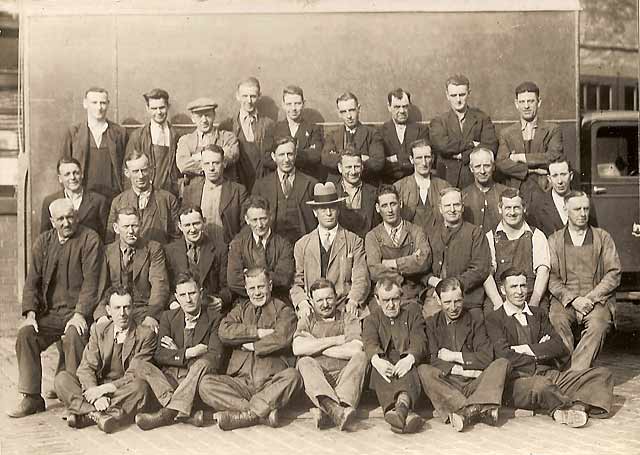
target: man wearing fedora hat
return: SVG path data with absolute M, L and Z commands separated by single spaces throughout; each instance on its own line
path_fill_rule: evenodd
M 365 315 L 364 309 L 370 286 L 369 276 L 362 239 L 354 233 L 343 228 L 338 222 L 339 204 L 343 199 L 338 197 L 335 185 L 331 182 L 315 184 L 312 200 L 305 203 L 312 207 L 318 222 L 318 227 L 298 240 L 294 247 L 294 256 L 296 267 L 293 286 L 290 292 L 291 299 L 299 316 L 308 314 L 311 309 L 310 287 L 318 278 L 325 278 L 333 282 L 336 288 L 336 295 L 340 305 L 344 304 L 347 311 L 353 314 Z
M 212 98 L 202 97 L 187 103 L 187 109 L 190 113 L 192 121 L 196 126 L 196 130 L 189 134 L 182 136 L 178 142 L 176 156 L 176 165 L 185 177 L 185 185 L 191 177 L 203 175 L 201 153 L 207 145 L 219 145 L 224 151 L 224 174 L 227 179 L 237 180 L 235 166 L 239 156 L 238 140 L 233 132 L 220 130 L 214 125 L 215 112 L 218 105 Z

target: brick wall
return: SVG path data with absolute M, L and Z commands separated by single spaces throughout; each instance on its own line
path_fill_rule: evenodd
M 20 307 L 17 296 L 18 261 L 17 234 L 17 218 L 15 214 L 11 215 L 2 214 L 0 217 L 0 336 L 15 335 L 18 321 L 20 314 Z

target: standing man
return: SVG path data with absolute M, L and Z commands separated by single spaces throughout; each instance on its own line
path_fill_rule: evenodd
M 169 93 L 162 89 L 156 87 L 143 95 L 146 105 L 147 114 L 151 118 L 147 124 L 131 133 L 127 146 L 127 150 L 137 150 L 145 153 L 150 159 L 150 166 L 153 170 L 152 179 L 154 188 L 168 191 L 178 197 L 178 181 L 179 173 L 176 164 L 176 155 L 177 133 L 168 120 L 169 102 Z
M 315 406 L 311 411 L 317 429 L 325 428 L 333 423 L 341 430 L 348 429 L 355 415 L 364 382 L 368 361 L 363 349 L 360 320 L 355 316 L 338 310 L 335 288 L 331 281 L 321 278 L 312 284 L 310 291 L 313 302 L 313 312 L 298 321 L 298 325 L 293 341 L 293 353 L 298 356 L 297 368 L 303 380 L 306 394 Z
M 286 117 L 283 121 L 276 122 L 274 132 L 275 138 L 291 136 L 296 139 L 296 156 L 295 167 L 319 180 L 325 180 L 326 175 L 321 166 L 321 153 L 323 145 L 323 133 L 321 127 L 306 120 L 303 115 L 305 103 L 303 89 L 294 85 L 290 85 L 283 88 L 282 107 Z M 265 166 L 274 171 L 277 167 L 272 159 L 266 159 Z
M 236 305 L 220 324 L 219 336 L 223 344 L 233 348 L 226 375 L 207 375 L 201 380 L 200 396 L 204 403 L 219 411 L 217 415 L 219 428 L 226 431 L 256 425 L 262 422 L 272 427 L 279 426 L 278 410 L 285 406 L 302 384 L 299 374 L 294 367 L 295 361 L 292 356 L 291 346 L 296 324 L 296 316 L 290 305 L 273 298 L 271 294 L 272 284 L 267 270 L 258 268 L 245 272 L 246 291 L 250 299 Z
M 551 295 L 551 305 L 549 317 L 554 327 L 560 335 L 571 356 L 571 370 L 581 370 L 590 367 L 603 346 L 606 334 L 612 323 L 615 305 L 615 292 L 621 281 L 621 265 L 615 244 L 610 234 L 604 230 L 589 225 L 590 200 L 584 192 L 572 191 L 564 197 L 568 218 L 567 226 L 552 234 L 549 240 L 551 259 L 551 272 L 549 282 L 549 291 Z M 574 349 L 573 326 L 583 327 L 582 338 Z
M 201 153 L 207 145 L 219 145 L 224 151 L 224 174 L 227 179 L 237 182 L 237 175 L 235 165 L 239 157 L 239 150 L 238 139 L 232 132 L 219 130 L 214 124 L 216 115 L 215 111 L 218 106 L 212 98 L 202 97 L 188 103 L 187 107 L 192 121 L 196 126 L 196 130 L 181 137 L 177 143 L 176 162 L 178 168 L 185 178 L 185 185 L 189 184 L 190 178 L 203 175 Z
M 384 148 L 380 135 L 376 129 L 364 125 L 359 121 L 360 105 L 356 96 L 350 92 L 345 92 L 337 98 L 336 103 L 339 116 L 344 124 L 326 136 L 321 158 L 322 163 L 331 174 L 336 174 L 340 156 L 348 146 L 352 147 L 357 153 L 361 155 L 364 166 L 363 175 L 364 180 L 376 185 L 385 163 Z
M 317 223 L 312 210 L 305 202 L 311 200 L 313 188 L 318 181 L 295 168 L 296 154 L 296 140 L 290 136 L 275 139 L 275 151 L 271 153 L 271 157 L 276 166 L 276 171 L 269 174 L 257 180 L 253 188 L 253 194 L 265 197 L 268 201 L 272 212 L 274 231 L 281 235 L 293 245 L 301 237 L 315 228 Z
M 19 375 L 18 390 L 23 397 L 19 405 L 7 414 L 11 417 L 17 418 L 44 411 L 45 404 L 41 394 L 42 371 L 40 354 L 61 337 L 66 369 L 70 374 L 75 374 L 87 341 L 88 327 L 92 320 L 92 314 L 99 297 L 99 282 L 103 251 L 100 237 L 92 230 L 76 223 L 74 205 L 69 199 L 57 199 L 50 204 L 51 222 L 54 228 L 40 235 L 34 243 L 30 268 L 24 286 L 22 305 L 23 320 L 18 329 L 16 348 Z
M 389 92 L 387 96 L 388 108 L 391 118 L 381 126 L 379 131 L 384 144 L 385 164 L 382 179 L 384 183 L 392 184 L 401 179 L 413 173 L 414 168 L 410 159 L 411 153 L 408 145 L 419 139 L 429 139 L 429 130 L 427 126 L 410 121 L 411 95 L 401 87 Z
M 498 146 L 498 142 L 493 124 L 489 116 L 479 109 L 468 106 L 468 98 L 471 92 L 469 79 L 465 76 L 458 74 L 448 78 L 446 82 L 446 95 L 451 108 L 448 112 L 433 119 L 430 125 L 430 136 L 434 151 L 438 157 L 438 175 L 446 180 L 453 186 L 463 188 L 472 183 L 473 179 L 468 167 L 470 153 L 477 146 L 481 146 L 490 150 L 495 154 Z
M 62 156 L 75 158 L 79 161 L 84 172 L 83 179 L 86 189 L 102 194 L 110 202 L 118 194 L 124 190 L 123 173 L 123 159 L 125 154 L 126 140 L 126 132 L 123 127 L 107 119 L 107 112 L 109 104 L 109 95 L 106 89 L 97 87 L 90 87 L 85 93 L 83 106 L 87 113 L 87 121 L 71 127 L 64 136 L 62 146 Z
M 354 314 L 366 315 L 365 308 L 370 287 L 369 276 L 365 256 L 363 241 L 360 237 L 339 225 L 339 199 L 333 182 L 315 184 L 313 200 L 306 203 L 311 206 L 318 221 L 318 227 L 298 240 L 294 247 L 294 256 L 296 269 L 293 285 L 290 292 L 291 300 L 300 318 L 309 314 L 312 308 L 309 290 L 312 284 L 319 278 L 325 278 L 333 282 L 336 289 L 339 306 L 344 305 L 347 312 Z
M 200 206 L 205 220 L 207 234 L 213 241 L 229 244 L 233 238 L 241 230 L 241 207 L 247 197 L 246 189 L 240 184 L 227 180 L 224 176 L 224 150 L 219 145 L 206 145 L 201 154 L 202 168 L 205 177 L 195 177 L 185 189 L 183 195 L 183 206 Z
M 131 207 L 137 209 L 140 217 L 140 229 L 139 236 L 147 240 L 153 240 L 162 244 L 166 244 L 172 239 L 178 238 L 177 221 L 179 206 L 177 198 L 172 194 L 165 190 L 154 188 L 151 181 L 152 171 L 149 158 L 146 153 L 135 150 L 129 150 L 125 157 L 125 174 L 132 186 L 114 198 L 111 205 L 107 226 L 112 226 L 116 221 L 118 211 L 126 207 Z M 106 237 L 108 242 L 114 241 L 114 234 L 108 230 Z
M 429 143 L 423 139 L 419 139 L 410 144 L 410 160 L 414 167 L 414 173 L 394 183 L 399 193 L 403 208 L 402 213 L 402 218 L 421 227 L 429 236 L 433 231 L 436 225 L 442 222 L 439 210 L 440 192 L 450 186 L 448 182 L 432 175 L 433 152 Z
M 474 182 L 463 188 L 463 200 L 465 208 L 465 220 L 480 227 L 485 234 L 493 229 L 497 226 L 501 219 L 498 206 L 500 201 L 500 196 L 508 187 L 494 181 L 493 177 L 495 169 L 494 158 L 493 152 L 487 148 L 477 147 L 469 154 L 469 166 L 473 176 Z
M 256 180 L 262 177 L 265 173 L 264 164 L 273 149 L 274 133 L 273 135 L 274 123 L 270 118 L 260 115 L 257 109 L 257 103 L 261 95 L 260 82 L 254 77 L 250 77 L 239 82 L 237 86 L 236 99 L 239 103 L 239 113 L 235 116 L 224 121 L 220 124 L 219 129 L 232 132 L 239 139 L 240 152 L 236 167 L 240 183 L 250 192 Z
M 498 153 L 496 159 L 496 166 L 498 170 L 504 177 L 507 185 L 521 190 L 526 204 L 530 205 L 534 196 L 540 197 L 539 193 L 548 190 L 547 168 L 549 163 L 555 161 L 563 155 L 562 133 L 558 125 L 542 121 L 538 117 L 538 110 L 541 104 L 540 91 L 538 87 L 534 82 L 527 81 L 518 85 L 515 90 L 515 106 L 519 113 L 520 119 L 513 125 L 501 130 Z

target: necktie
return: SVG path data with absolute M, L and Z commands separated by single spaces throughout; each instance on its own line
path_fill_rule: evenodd
M 263 239 L 261 238 L 259 238 L 256 244 L 256 248 L 259 252 L 263 252 L 264 250 Z
M 191 263 L 196 264 L 198 264 L 198 260 L 198 258 L 199 260 L 197 248 L 198 249 L 197 245 L 193 244 L 190 244 L 187 253 L 189 259 Z
M 351 130 L 347 129 L 346 132 L 346 144 L 349 145 L 353 146 L 354 144 L 354 142 L 355 130 Z
M 248 142 L 254 142 L 255 140 L 254 130 L 253 129 L 255 121 L 255 117 L 252 115 L 248 115 L 245 119 L 245 127 L 246 125 L 245 137 Z
M 124 251 L 123 256 L 123 262 L 124 268 L 128 268 L 132 261 L 135 253 L 135 249 L 130 247 L 126 247 Z
M 288 198 L 291 192 L 292 188 L 292 186 L 289 178 L 291 174 L 287 173 L 284 173 L 283 176 L 282 185 L 282 189 L 286 199 L 287 198 Z
M 262 311 L 262 307 L 255 307 L 255 317 L 256 325 L 258 324 Z
M 329 231 L 325 232 L 327 233 L 324 233 L 322 241 L 323 248 L 327 251 L 329 251 L 331 247 L 331 243 L 330 238 L 331 235 Z
M 392 228 L 391 233 L 391 239 L 395 247 L 398 247 L 399 245 L 399 238 L 400 226 L 396 226 L 398 227 Z
M 138 206 L 139 210 L 144 210 L 148 204 L 150 193 L 148 192 L 141 192 L 138 197 Z

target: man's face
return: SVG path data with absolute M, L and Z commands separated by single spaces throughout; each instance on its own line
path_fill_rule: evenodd
M 128 215 L 119 214 L 116 222 L 113 227 L 116 234 L 120 236 L 120 241 L 129 246 L 135 246 L 136 242 L 139 237 L 140 225 L 138 216 L 134 214 Z
M 114 294 L 109 298 L 109 303 L 106 308 L 108 314 L 111 318 L 115 326 L 120 329 L 125 329 L 129 328 L 131 307 L 132 307 L 130 295 L 120 295 Z
M 345 101 L 339 101 L 337 104 L 338 113 L 344 124 L 346 126 L 351 129 L 355 128 L 358 123 L 359 119 L 360 107 L 354 99 L 350 99 Z
M 479 185 L 486 186 L 491 182 L 494 170 L 494 161 L 489 153 L 490 152 L 477 152 L 471 156 L 469 166 L 475 180 Z
M 58 173 L 58 179 L 65 189 L 71 192 L 78 192 L 82 185 L 82 173 L 80 168 L 77 164 L 73 163 L 62 163 L 59 168 Z
M 70 238 L 74 233 L 77 226 L 76 213 L 72 206 L 68 206 L 66 207 L 57 207 L 52 211 L 50 219 L 52 226 L 56 229 L 57 233 L 60 238 Z
M 440 206 L 440 211 L 445 221 L 445 224 L 449 226 L 456 226 L 461 222 L 464 209 L 462 202 L 462 196 L 460 192 L 456 191 L 451 191 L 441 197 Z
M 304 101 L 302 96 L 295 94 L 285 94 L 283 97 L 283 102 L 282 106 L 287 118 L 292 121 L 298 121 L 301 117 L 302 111 L 304 107 Z
M 316 217 L 318 219 L 319 225 L 328 230 L 333 229 L 337 225 L 338 221 L 338 208 L 337 204 L 333 205 L 331 205 L 315 208 L 313 210 Z
M 137 159 L 126 161 L 124 170 L 125 174 L 131 181 L 132 188 L 138 191 L 145 191 L 149 189 L 151 184 L 151 170 L 147 156 L 142 156 Z
M 263 306 L 271 300 L 272 282 L 263 274 L 253 277 L 245 277 L 245 287 L 248 297 L 253 305 L 259 307 Z
M 431 173 L 433 158 L 432 151 L 430 146 L 420 147 L 414 148 L 410 159 L 414 167 L 415 172 L 419 175 L 425 177 L 429 177 Z
M 164 123 L 167 119 L 168 112 L 169 106 L 166 100 L 162 98 L 158 99 L 149 99 L 147 106 L 147 112 L 151 118 L 151 120 L 160 125 Z
M 89 118 L 101 121 L 106 119 L 107 112 L 109 104 L 108 94 L 101 92 L 88 92 L 83 102 L 83 106 L 87 112 Z
M 501 286 L 501 291 L 505 296 L 506 300 L 518 308 L 523 308 L 526 302 L 527 290 L 526 276 L 522 275 L 507 277 Z
M 527 121 L 531 121 L 536 118 L 537 114 L 541 101 L 535 93 L 531 92 L 523 92 L 518 94 L 515 101 L 515 105 L 520 115 L 521 119 Z
M 377 301 L 384 314 L 389 318 L 395 318 L 399 315 L 401 303 L 402 289 L 397 285 L 393 285 L 389 290 L 382 288 L 378 289 L 376 296 Z
M 462 314 L 463 310 L 463 306 L 464 300 L 462 290 L 459 288 L 447 291 L 443 291 L 439 297 L 439 299 L 442 310 L 449 320 L 453 321 L 459 318 Z
M 391 226 L 397 226 L 401 221 L 401 216 L 400 214 L 401 204 L 396 195 L 392 193 L 387 193 L 379 196 L 376 205 L 376 210 L 381 216 L 384 222 Z
M 565 196 L 570 190 L 570 186 L 573 176 L 573 172 L 570 170 L 567 162 L 549 163 L 549 172 L 548 179 L 552 186 L 555 193 L 561 196 Z
M 211 131 L 215 117 L 215 109 L 208 109 L 195 112 L 192 111 L 190 114 L 192 122 L 196 125 L 198 132 L 203 133 L 207 133 Z
M 499 208 L 503 223 L 515 229 L 519 229 L 523 224 L 525 211 L 522 200 L 520 196 L 511 198 L 501 197 L 501 205 Z
M 201 306 L 201 294 L 197 284 L 194 280 L 176 285 L 175 297 L 184 313 L 190 315 L 195 316 L 200 312 Z
M 337 304 L 336 294 L 332 288 L 321 288 L 312 292 L 313 307 L 315 314 L 322 319 L 326 319 L 334 317 Z
M 293 171 L 295 166 L 296 154 L 296 149 L 294 144 L 290 142 L 278 146 L 274 152 L 272 152 L 272 158 L 276 165 L 279 170 L 284 173 L 288 173 Z
M 342 156 L 338 165 L 338 169 L 344 181 L 348 183 L 353 186 L 357 186 L 361 183 L 362 173 L 362 160 L 360 156 L 348 156 L 342 155 Z
M 566 202 L 566 206 L 568 217 L 568 224 L 573 227 L 578 228 L 585 228 L 588 224 L 590 208 L 589 198 L 585 196 L 581 196 L 579 197 L 573 197 Z
M 204 150 L 201 155 L 202 157 L 202 168 L 204 172 L 205 178 L 209 181 L 216 184 L 222 182 L 224 168 L 223 161 L 223 156 L 219 153 L 214 152 L 210 150 Z
M 239 87 L 236 94 L 236 98 L 240 105 L 240 110 L 248 113 L 252 113 L 255 111 L 257 102 L 260 97 L 260 91 L 256 86 L 248 84 L 244 84 Z
M 452 109 L 460 113 L 464 113 L 467 107 L 468 96 L 470 92 L 469 88 L 465 85 L 460 85 L 448 84 L 446 92 L 447 98 L 449 102 Z
M 263 238 L 269 231 L 271 222 L 270 217 L 268 211 L 262 208 L 251 207 L 247 211 L 245 215 L 245 221 L 252 231 L 254 235 Z
M 180 215 L 178 226 L 184 237 L 188 241 L 192 243 L 198 243 L 203 235 L 205 225 L 205 221 L 200 213 L 196 211 L 192 211 L 192 212 Z
M 388 107 L 390 113 L 393 121 L 397 124 L 406 124 L 408 120 L 409 116 L 410 101 L 405 93 L 402 98 L 399 99 L 392 96 L 391 103 Z

